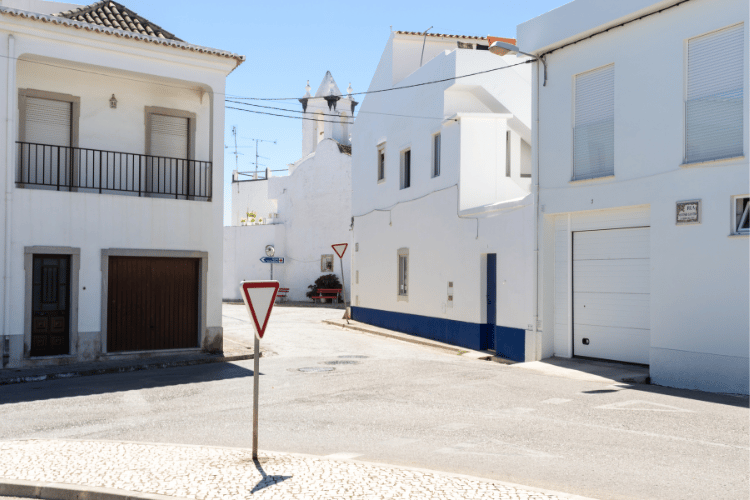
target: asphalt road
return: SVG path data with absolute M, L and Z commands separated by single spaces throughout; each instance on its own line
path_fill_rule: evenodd
M 470 360 L 444 351 L 324 325 L 321 319 L 341 317 L 341 310 L 281 307 L 274 310 L 263 344 L 270 352 L 261 359 L 260 449 L 336 456 L 473 475 L 602 499 L 747 499 L 750 495 L 750 452 L 748 399 L 641 385 L 614 384 L 552 376 L 487 361 Z M 0 439 L 79 438 L 251 447 L 252 440 L 252 360 L 228 364 L 215 364 L 13 385 L 0 387 Z M 225 334 L 235 342 L 251 344 L 252 338 L 244 306 L 224 305 Z

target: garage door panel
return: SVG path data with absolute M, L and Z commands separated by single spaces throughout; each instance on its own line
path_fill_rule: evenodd
M 642 259 L 620 259 L 618 260 L 589 260 L 576 262 L 574 267 L 575 275 L 574 285 L 576 292 L 628 293 L 650 293 L 650 278 L 649 261 Z
M 650 331 L 646 329 L 635 329 L 581 325 L 577 325 L 575 331 L 575 355 L 582 356 L 644 364 L 649 364 L 649 353 Z M 582 342 L 585 337 L 589 340 L 589 344 L 585 346 Z
M 649 228 L 624 229 L 576 232 L 573 244 L 573 261 L 585 260 L 622 259 L 649 259 Z
M 593 325 L 650 329 L 650 296 L 646 294 L 628 294 L 614 293 L 610 294 L 592 293 L 574 293 L 573 309 L 574 313 L 574 325 Z
M 649 228 L 626 228 L 618 229 L 575 232 L 573 236 L 573 316 L 574 354 L 580 356 L 647 364 L 650 344 L 650 289 Z M 590 340 L 588 345 L 581 344 L 584 337 Z
M 198 347 L 198 276 L 199 268 L 198 259 L 129 257 L 113 257 L 109 258 L 107 309 L 107 352 L 175 349 Z

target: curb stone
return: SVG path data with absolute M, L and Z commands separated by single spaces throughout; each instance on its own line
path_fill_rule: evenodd
M 106 374 L 130 372 L 155 369 L 190 366 L 223 362 L 231 362 L 252 359 L 254 359 L 254 354 L 246 354 L 242 355 L 207 357 L 194 358 L 190 359 L 176 359 L 172 361 L 142 362 L 124 365 L 120 365 L 111 367 L 104 367 L 84 368 L 77 370 L 55 372 L 46 374 L 22 375 L 14 377 L 0 377 L 0 386 L 22 383 L 88 376 Z M 262 350 L 259 356 L 263 357 Z
M 504 364 L 514 364 L 515 362 L 507 359 L 495 356 L 489 351 L 478 351 L 437 341 L 420 337 L 413 335 L 372 326 L 352 321 L 346 322 L 346 320 L 323 320 L 322 322 L 330 325 L 371 334 L 435 348 L 452 352 L 465 358 L 481 360 L 488 360 Z
M 22 497 L 51 500 L 182 500 L 177 497 L 146 493 L 132 492 L 117 489 L 57 483 L 52 483 L 17 480 L 8 480 L 0 478 L 0 496 Z

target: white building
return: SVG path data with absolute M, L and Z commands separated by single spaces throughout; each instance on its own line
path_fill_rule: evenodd
M 3 367 L 12 367 L 204 350 L 213 351 L 222 349 L 221 288 L 224 93 L 226 76 L 245 59 L 232 53 L 188 44 L 116 2 L 106 1 L 83 7 L 37 0 L 1 0 L 0 5 L 0 117 L 3 228 L 0 247 L 3 281 L 0 297 Z
M 748 393 L 749 285 L 748 194 L 750 190 L 748 155 L 748 23 L 749 9 L 747 0 L 638 0 L 622 1 L 577 0 L 518 26 L 519 49 L 544 58 L 548 67 L 546 87 L 541 67 L 534 74 L 535 131 L 534 151 L 540 153 L 535 178 L 540 187 L 540 315 L 543 327 L 542 356 L 582 356 L 649 365 L 654 384 L 719 392 Z
M 515 360 L 537 359 L 532 305 L 534 208 L 530 193 L 531 155 L 531 65 L 514 57 L 492 55 L 486 48 L 493 39 L 392 31 L 368 91 L 408 88 L 368 94 L 361 105 L 353 136 L 352 203 L 353 217 L 353 318 L 363 322 L 475 349 L 496 349 L 499 355 Z
M 288 300 L 306 301 L 308 289 L 320 275 L 335 274 L 341 279 L 341 264 L 330 245 L 351 242 L 351 146 L 349 130 L 356 103 L 351 96 L 343 95 L 328 71 L 315 94 L 311 96 L 309 84 L 306 93 L 300 100 L 304 111 L 302 123 L 302 157 L 289 166 L 289 176 L 242 180 L 236 172 L 232 184 L 232 227 L 224 227 L 224 300 L 240 300 L 239 281 L 254 279 L 269 279 L 271 265 L 260 262 L 266 245 L 273 245 L 277 256 L 284 257 L 284 263 L 273 265 L 273 279 L 280 280 L 280 287 L 289 288 Z M 350 251 L 346 251 L 343 261 L 343 281 L 348 296 L 350 281 Z M 258 225 L 251 225 L 248 213 L 264 220 Z

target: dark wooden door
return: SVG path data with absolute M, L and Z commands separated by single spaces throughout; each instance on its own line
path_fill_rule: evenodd
M 174 349 L 198 347 L 199 340 L 199 260 L 182 258 L 120 257 L 109 257 L 107 325 L 107 352 Z
M 31 356 L 41 356 L 64 355 L 69 354 L 70 264 L 70 257 L 57 255 L 33 255 L 32 287 Z

